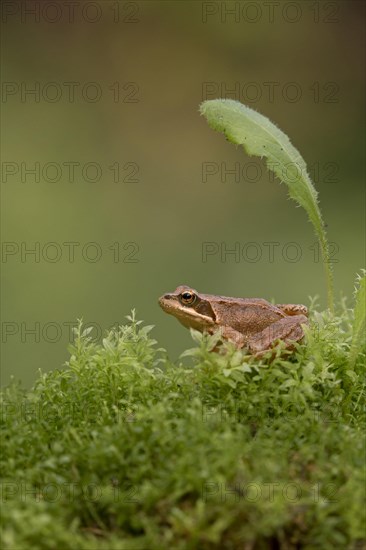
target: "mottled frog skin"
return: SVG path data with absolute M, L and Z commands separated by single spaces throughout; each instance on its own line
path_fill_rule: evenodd
M 236 298 L 199 293 L 190 287 L 183 285 L 177 288 L 174 292 L 163 295 L 158 301 L 164 311 L 176 317 L 185 327 L 194 329 L 212 334 L 220 329 L 222 338 L 234 343 L 239 348 L 247 348 L 253 355 L 260 355 L 273 347 L 277 340 L 283 340 L 287 349 L 292 349 L 295 342 L 299 342 L 304 336 L 302 325 L 308 324 L 308 311 L 305 305 L 287 304 L 278 304 L 274 305 L 263 299 L 257 298 Z

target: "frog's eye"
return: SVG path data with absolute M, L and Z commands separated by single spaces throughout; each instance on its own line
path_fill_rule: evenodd
M 196 298 L 196 294 L 190 291 L 185 291 L 181 293 L 180 298 L 181 301 L 183 305 L 191 305 L 195 302 Z

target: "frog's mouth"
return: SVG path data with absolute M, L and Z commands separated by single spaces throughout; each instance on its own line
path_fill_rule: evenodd
M 206 313 L 205 311 L 200 311 L 199 305 L 194 308 L 192 307 L 182 305 L 176 296 L 166 294 L 159 299 L 159 305 L 165 312 L 174 316 L 185 326 L 189 328 L 194 328 L 198 330 L 202 330 L 207 327 L 213 326 L 215 322 L 214 318 Z M 212 309 L 209 313 L 213 315 Z

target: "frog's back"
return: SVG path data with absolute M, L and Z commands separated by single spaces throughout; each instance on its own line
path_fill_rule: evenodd
M 231 298 L 218 296 L 215 304 L 215 308 L 224 324 L 231 327 L 245 335 L 255 334 L 282 318 L 286 317 L 285 313 L 275 306 L 264 299 L 250 298 Z

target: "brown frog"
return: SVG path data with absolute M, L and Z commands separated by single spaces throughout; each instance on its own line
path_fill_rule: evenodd
M 185 327 L 212 334 L 219 330 L 223 339 L 233 342 L 238 348 L 246 347 L 253 354 L 259 356 L 273 347 L 277 340 L 282 340 L 285 344 L 287 349 L 292 349 L 294 342 L 298 342 L 303 338 L 304 333 L 301 325 L 308 324 L 308 311 L 306 305 L 278 304 L 274 305 L 263 299 L 255 298 L 235 298 L 205 294 L 201 294 L 187 286 L 179 286 L 174 292 L 163 295 L 158 301 L 164 311 L 176 317 Z

